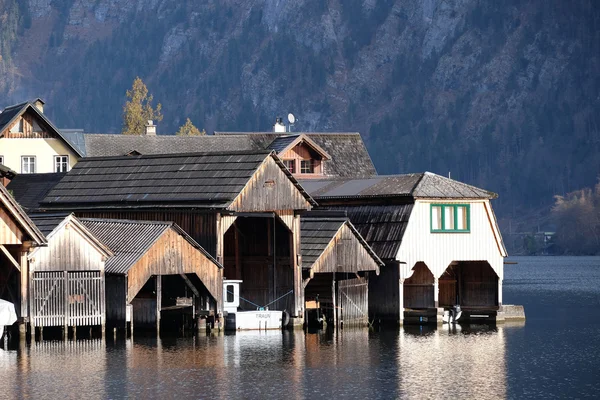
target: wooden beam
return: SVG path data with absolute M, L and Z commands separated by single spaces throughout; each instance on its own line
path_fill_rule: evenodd
M 0 250 L 7 258 L 14 267 L 20 272 L 21 272 L 21 268 L 20 265 L 14 258 L 6 248 L 4 245 L 0 245 Z
M 188 286 L 192 291 L 196 297 L 200 297 L 199 291 L 196 288 L 189 279 L 186 274 L 182 273 L 180 275 Z
M 157 332 L 157 336 L 160 336 L 160 326 L 161 314 L 162 292 L 162 276 L 160 275 L 156 275 L 156 318 Z

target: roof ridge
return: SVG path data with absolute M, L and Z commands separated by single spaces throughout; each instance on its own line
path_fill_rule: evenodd
M 230 151 L 208 152 L 177 153 L 151 154 L 131 155 L 109 156 L 104 156 L 86 157 L 81 161 L 102 160 L 112 160 L 127 159 L 127 160 L 136 159 L 171 158 L 189 157 L 200 156 L 213 156 L 236 155 L 268 155 L 273 151 L 268 149 L 263 149 L 259 150 L 234 150 Z
M 116 223 L 142 224 L 147 225 L 164 225 L 171 226 L 175 224 L 173 221 L 164 221 L 142 220 L 119 219 L 103 218 L 98 218 L 87 217 L 83 218 L 77 218 L 81 221 L 97 222 Z

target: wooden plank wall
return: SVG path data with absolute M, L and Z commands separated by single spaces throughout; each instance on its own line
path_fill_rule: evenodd
M 400 277 L 399 272 L 400 267 L 397 262 L 387 262 L 385 266 L 381 268 L 379 277 L 373 272 L 369 273 L 369 320 L 380 320 L 385 323 L 398 323 L 400 318 L 400 302 L 399 293 Z
M 40 126 L 35 118 L 29 112 L 25 112 L 25 113 L 6 129 L 4 131 L 4 138 L 55 138 L 52 134 L 45 129 Z M 11 130 L 19 125 L 20 123 L 22 126 L 19 132 L 11 132 Z
M 156 298 L 134 298 L 131 303 L 133 307 L 133 322 L 136 327 L 145 327 L 147 328 L 152 327 L 152 328 L 156 327 L 156 321 L 157 311 Z
M 136 263 L 128 272 L 128 290 L 127 301 L 131 302 L 139 291 L 153 275 L 178 275 L 184 273 L 195 273 L 220 305 L 221 299 L 223 270 L 219 268 L 199 250 L 194 247 L 174 230 L 168 229 Z
M 288 210 L 309 210 L 311 206 L 301 193 L 279 166 L 272 157 L 267 157 L 238 196 L 232 202 L 228 208 L 229 211 L 248 212 L 262 212 Z
M 214 257 L 217 257 L 217 216 L 215 212 L 201 212 L 175 210 L 171 211 L 86 211 L 76 212 L 77 217 L 100 218 L 135 220 L 158 221 L 170 221 L 174 222 L 179 226 L 208 252 Z
M 447 307 L 459 304 L 464 307 L 487 308 L 493 308 L 498 306 L 498 277 L 494 271 L 487 262 L 484 261 L 476 262 L 460 262 L 449 267 L 442 276 L 439 281 L 439 307 Z
M 12 217 L 8 214 L 3 207 L 0 210 L 0 244 L 7 245 L 18 244 L 22 244 L 24 238 L 24 234 L 14 221 Z
M 415 265 L 413 275 L 409 278 L 405 279 L 404 284 L 404 308 L 416 309 L 431 308 L 435 307 L 434 296 L 434 276 L 424 263 L 420 262 Z
M 119 275 L 107 274 L 105 279 L 106 305 L 105 303 L 106 311 L 107 328 L 119 327 L 121 328 L 125 327 L 127 298 L 126 294 L 127 288 L 127 278 L 123 275 Z
M 321 156 L 317 154 L 309 149 L 308 144 L 300 143 L 284 153 L 278 155 L 280 159 L 285 160 L 295 160 L 296 170 L 294 176 L 301 178 L 309 178 L 317 176 L 318 177 L 322 177 L 322 163 Z M 300 160 L 306 160 L 308 159 L 312 159 L 314 164 L 314 174 L 301 174 L 300 169 L 301 165 Z
M 368 282 L 368 277 L 344 280 L 337 281 L 337 300 L 336 304 L 338 324 L 343 321 L 343 327 L 361 327 L 368 326 L 369 321 L 368 310 L 369 299 Z

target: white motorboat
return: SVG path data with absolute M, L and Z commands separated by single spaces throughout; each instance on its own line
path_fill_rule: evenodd
M 246 310 L 242 311 L 238 310 L 240 303 L 240 284 L 244 281 L 238 280 L 223 280 L 223 292 L 225 319 L 225 330 L 271 330 L 280 329 L 287 324 L 287 314 L 282 311 L 269 310 L 268 307 L 259 307 L 255 310 Z

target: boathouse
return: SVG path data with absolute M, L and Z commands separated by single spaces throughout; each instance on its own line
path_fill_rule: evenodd
M 31 216 L 32 220 L 48 240 L 48 246 L 36 248 L 28 254 L 29 265 L 30 311 L 30 320 L 32 328 L 65 327 L 64 334 L 68 334 L 67 327 L 100 326 L 104 329 L 106 316 L 105 297 L 105 261 L 114 254 L 101 242 L 72 214 L 40 214 Z
M 303 280 L 307 309 L 318 308 L 319 314 L 335 326 L 367 326 L 369 322 L 368 315 L 368 289 L 369 271 L 378 276 L 384 264 L 369 246 L 347 218 L 337 213 L 310 212 L 302 216 L 301 229 L 302 240 Z
M 78 217 L 156 221 L 174 221 L 224 267 L 224 276 L 228 279 L 242 279 L 241 296 L 247 300 L 245 307 L 263 306 L 269 304 L 271 308 L 289 311 L 294 324 L 302 324 L 304 301 L 302 285 L 300 241 L 300 213 L 312 208 L 316 203 L 304 190 L 274 152 L 260 151 L 128 156 L 83 159 L 52 189 L 40 204 L 40 209 L 50 211 L 73 211 Z
M 4 186 L 0 185 L 0 298 L 14 304 L 23 328 L 29 317 L 28 308 L 28 281 L 29 273 L 27 255 L 30 249 L 37 246 L 45 246 L 47 242 L 43 234 L 30 219 Z
M 140 221 L 81 218 L 81 222 L 96 238 L 107 246 L 113 254 L 106 262 L 106 295 L 107 325 L 109 329 L 119 328 L 148 327 L 160 329 L 162 317 L 169 318 L 178 326 L 193 325 L 197 314 L 203 312 L 207 316 L 215 312 L 221 301 L 222 266 L 195 241 L 177 225 L 172 222 Z
M 431 173 L 427 173 L 386 176 L 358 179 L 309 180 L 301 181 L 307 191 L 319 202 L 320 208 L 345 211 L 356 228 L 386 265 L 378 277 L 371 274 L 369 282 L 369 312 L 375 320 L 398 322 L 414 318 L 418 321 L 437 321 L 438 308 L 448 308 L 459 304 L 466 313 L 466 317 L 477 315 L 495 318 L 502 305 L 503 260 L 506 253 L 490 201 L 498 196 L 494 193 Z

